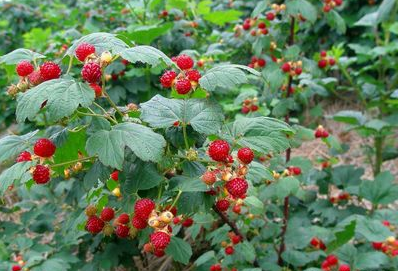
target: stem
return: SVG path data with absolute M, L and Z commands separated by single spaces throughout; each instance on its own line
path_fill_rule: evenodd
M 183 135 L 186 149 L 189 150 L 190 146 L 189 147 L 187 132 L 186 128 L 186 124 L 182 124 Z
M 375 159 L 374 172 L 374 176 L 378 175 L 381 171 L 381 167 L 383 162 L 383 137 L 380 135 L 379 135 L 374 138 L 375 152 Z
M 103 93 L 107 99 L 110 104 L 121 117 L 123 117 L 123 116 L 122 112 L 118 109 L 116 105 L 112 100 L 108 94 L 106 90 L 105 83 L 105 78 L 103 73 L 102 80 L 102 89 Z
M 367 103 L 362 93 L 362 91 L 359 86 L 355 84 L 352 78 L 349 73 L 344 66 L 339 63 L 338 62 L 338 66 L 340 70 L 345 77 L 353 88 L 355 89 L 358 97 L 362 103 L 365 109 L 366 107 L 367 109 Z
M 175 206 L 181 195 L 183 191 L 181 190 L 179 190 L 177 195 L 170 207 L 169 210 L 170 210 Z
M 118 122 L 112 118 L 111 117 L 98 114 L 88 113 L 83 112 L 79 111 L 77 111 L 77 113 L 82 115 L 87 116 L 99 117 L 104 118 L 108 120 L 109 120 L 115 124 L 118 124 Z
M 80 158 L 78 159 L 69 161 L 56 164 L 50 165 L 51 168 L 58 167 L 66 165 L 75 163 L 85 161 L 90 160 L 96 157 L 97 156 L 92 156 L 88 157 Z
M 70 71 L 72 66 L 73 61 L 73 57 L 71 55 L 70 58 L 68 68 L 66 72 L 66 74 L 69 74 Z

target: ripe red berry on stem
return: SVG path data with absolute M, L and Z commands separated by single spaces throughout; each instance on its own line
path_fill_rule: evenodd
M 198 82 L 201 77 L 201 75 L 198 70 L 193 70 L 195 69 L 187 71 L 186 70 L 186 75 L 189 80 L 191 81 Z
M 87 231 L 93 234 L 97 234 L 101 232 L 104 226 L 104 223 L 99 217 L 95 216 L 90 216 L 87 221 L 86 226 Z
M 155 232 L 150 235 L 150 241 L 156 250 L 159 249 L 159 250 L 163 250 L 169 245 L 170 241 L 170 235 L 164 232 L 160 231 L 156 232 Z
M 180 79 L 175 82 L 175 87 L 177 92 L 182 95 L 186 94 L 191 91 L 192 86 L 190 80 L 186 79 Z
M 240 236 L 235 234 L 236 235 L 232 235 L 230 238 L 233 244 L 237 244 L 241 242 L 241 238 Z
M 134 228 L 135 226 L 135 228 L 140 230 L 143 229 L 147 227 L 147 221 L 136 216 L 135 215 L 132 219 L 132 224 Z
M 336 5 L 337 6 L 341 6 L 343 2 L 342 0 L 334 0 L 334 1 Z
M 44 138 L 42 138 L 37 140 L 34 146 L 34 153 L 38 156 L 45 158 L 47 158 L 51 157 L 55 153 L 56 147 L 52 141 L 48 139 Z
M 22 61 L 17 64 L 16 69 L 17 74 L 22 77 L 28 76 L 30 74 L 34 71 L 34 66 L 28 61 Z
M 241 206 L 239 205 L 234 205 L 232 209 L 233 212 L 239 214 L 241 213 Z
M 330 66 L 334 66 L 336 63 L 335 59 L 333 58 L 329 58 L 329 64 Z
M 288 72 L 291 70 L 291 65 L 289 63 L 285 62 L 286 63 L 283 63 L 281 67 L 282 71 L 287 73 Z
M 230 150 L 230 146 L 229 143 L 223 140 L 216 140 L 210 143 L 208 150 L 208 154 L 214 161 L 223 162 L 228 158 Z
M 248 31 L 251 27 L 250 23 L 244 23 L 243 25 L 243 29 L 247 31 L 247 29 Z
M 336 265 L 338 262 L 338 258 L 334 255 L 330 254 L 332 255 L 328 255 L 326 258 L 327 263 L 331 266 Z
M 302 72 L 302 68 L 298 67 L 295 69 L 295 71 L 296 75 L 300 75 Z
M 102 96 L 102 87 L 96 83 L 90 83 L 90 87 L 92 88 L 95 93 L 95 97 L 97 97 L 97 98 Z
M 234 249 L 233 246 L 227 246 L 225 249 L 225 253 L 228 255 L 232 255 L 234 253 Z
M 266 61 L 264 59 L 260 58 L 257 60 L 257 62 L 258 66 L 263 67 L 266 65 Z
M 13 265 L 12 267 L 12 271 L 19 271 L 23 269 L 18 265 Z
M 182 226 L 184 227 L 188 227 L 192 226 L 194 222 L 192 218 L 188 218 L 182 222 Z
M 130 231 L 129 227 L 123 224 L 121 224 L 117 226 L 115 230 L 116 235 L 120 238 L 125 238 L 129 236 L 129 229 Z
M 230 205 L 230 203 L 228 200 L 224 199 L 221 199 L 216 202 L 216 206 L 219 211 L 223 212 L 227 211 Z
M 32 156 L 30 152 L 26 151 L 24 151 L 20 153 L 16 159 L 16 162 L 23 162 L 30 161 L 32 160 Z
M 323 10 L 325 13 L 329 12 L 331 10 L 331 6 L 329 5 L 324 5 Z
M 79 44 L 76 49 L 75 52 L 75 56 L 78 57 L 76 58 L 82 62 L 90 55 L 94 53 L 95 53 L 95 47 L 91 44 L 83 42 L 84 43 Z
M 222 271 L 222 269 L 220 265 L 221 264 L 215 264 L 210 267 L 210 271 Z
M 301 168 L 292 166 L 291 165 L 288 169 L 289 171 L 292 175 L 296 175 L 296 176 L 301 174 L 302 173 Z
M 250 112 L 250 108 L 246 106 L 243 106 L 241 110 L 242 113 L 244 114 L 248 114 Z
M 339 270 L 337 271 L 351 271 L 351 269 L 349 265 L 343 264 L 339 266 Z
M 240 161 L 245 164 L 249 164 L 253 161 L 254 157 L 254 155 L 253 151 L 249 148 L 245 147 L 247 148 L 242 148 L 238 150 L 238 154 L 237 154 Z
M 95 62 L 89 62 L 84 65 L 81 71 L 82 78 L 86 81 L 90 83 L 95 83 L 99 81 L 101 77 L 101 73 L 102 75 L 100 64 L 99 64 Z
M 112 220 L 114 217 L 115 213 L 113 208 L 109 207 L 105 207 L 102 211 L 100 217 L 103 221 L 107 221 L 107 222 Z
M 114 170 L 110 175 L 110 178 L 115 181 L 118 181 L 119 176 L 119 172 L 118 170 Z
M 234 178 L 226 183 L 225 186 L 225 187 L 232 196 L 236 198 L 239 198 L 246 194 L 248 188 L 248 184 L 247 181 L 241 178 Z
M 327 65 L 328 64 L 326 59 L 322 59 L 318 61 L 318 67 L 322 69 L 326 67 Z
M 164 88 L 170 88 L 172 86 L 173 82 L 175 79 L 177 75 L 174 71 L 170 70 L 167 71 L 166 70 L 160 78 L 160 82 Z
M 155 209 L 155 204 L 152 200 L 147 198 L 145 198 L 137 200 L 134 206 L 135 216 L 142 219 L 143 220 L 147 220 L 152 211 Z
M 261 29 L 265 29 L 266 27 L 266 26 L 265 22 L 261 22 L 258 24 L 258 28 Z
M 327 56 L 327 52 L 325 51 L 321 51 L 320 54 L 320 56 L 324 58 L 325 57 Z
M 266 14 L 266 19 L 270 21 L 271 21 L 275 19 L 275 14 L 271 12 L 270 12 Z
M 37 71 L 34 71 L 28 75 L 28 79 L 31 84 L 35 86 L 41 83 L 43 80 L 41 76 L 40 70 L 35 70 Z
M 122 213 L 122 214 L 118 216 L 117 221 L 118 223 L 125 224 L 129 223 L 129 215 L 125 213 Z
M 32 178 L 35 182 L 37 184 L 46 184 L 50 179 L 50 170 L 48 167 L 41 165 L 37 165 L 34 170 L 32 174 Z
M 184 54 L 177 56 L 176 62 L 179 68 L 183 70 L 187 70 L 192 68 L 194 64 L 194 63 L 193 59 L 189 56 Z
M 59 78 L 61 74 L 61 69 L 58 64 L 51 62 L 44 62 L 40 67 L 40 72 L 41 78 L 45 81 Z

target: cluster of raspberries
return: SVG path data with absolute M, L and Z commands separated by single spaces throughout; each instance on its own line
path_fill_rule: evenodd
M 336 61 L 333 57 L 329 57 L 326 51 L 321 51 L 319 55 L 318 66 L 319 68 L 324 69 L 328 66 L 328 63 L 330 66 L 334 66 L 336 63 Z
M 182 95 L 187 94 L 192 90 L 195 90 L 201 77 L 200 71 L 193 69 L 194 63 L 193 59 L 189 55 L 182 54 L 172 59 L 180 69 L 179 74 L 173 70 L 166 70 L 160 78 L 161 85 L 165 88 L 171 88 L 175 89 L 177 93 Z

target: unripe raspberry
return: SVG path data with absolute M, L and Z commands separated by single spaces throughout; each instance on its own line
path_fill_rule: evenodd
M 111 62 L 112 58 L 112 56 L 110 52 L 104 52 L 101 54 L 100 61 L 101 63 L 107 65 Z
M 105 236 L 110 236 L 114 233 L 114 229 L 111 225 L 107 224 L 104 226 L 102 231 Z
M 41 165 L 37 165 L 34 170 L 32 174 L 32 178 L 35 182 L 37 184 L 46 184 L 50 179 L 50 170 L 48 167 Z
M 163 250 L 169 245 L 170 241 L 170 235 L 164 232 L 160 231 L 156 232 L 155 232 L 150 235 L 150 241 L 156 250 Z
M 234 178 L 226 183 L 225 186 L 225 187 L 232 196 L 236 198 L 239 198 L 246 194 L 248 188 L 248 184 L 247 181 L 241 178 Z
M 35 86 L 41 83 L 43 80 L 41 76 L 40 70 L 35 70 L 37 71 L 34 71 L 30 74 L 28 75 L 28 79 L 31 84 Z
M 282 71 L 286 73 L 290 71 L 291 70 L 291 66 L 288 62 L 284 62 L 286 63 L 283 63 L 281 67 Z
M 240 161 L 245 164 L 249 164 L 253 161 L 254 157 L 254 155 L 253 151 L 249 148 L 245 147 L 247 148 L 242 148 L 238 150 L 238 154 L 237 154 Z
M 338 258 L 336 256 L 331 254 L 332 255 L 328 255 L 326 258 L 327 263 L 331 266 L 333 266 L 337 264 L 338 262 Z
M 203 182 L 208 185 L 213 185 L 216 181 L 217 180 L 215 172 L 211 171 L 207 171 L 203 174 L 202 178 Z
M 191 91 L 192 86 L 190 80 L 186 79 L 180 79 L 175 82 L 175 88 L 178 93 L 182 95 L 186 94 Z
M 117 197 L 121 197 L 122 195 L 119 187 L 116 187 L 116 188 L 112 190 L 112 194 Z
M 182 226 L 184 227 L 188 227 L 192 226 L 194 222 L 192 218 L 188 218 L 182 222 Z
M 155 209 L 155 204 L 152 200 L 147 198 L 137 200 L 134 207 L 135 215 L 135 216 L 142 219 L 143 220 L 147 220 L 152 211 Z
M 339 266 L 339 270 L 337 271 L 351 271 L 350 266 L 345 264 L 343 264 Z
M 219 211 L 223 212 L 227 211 L 230 205 L 230 202 L 228 200 L 224 199 L 221 199 L 216 202 L 216 207 Z
M 75 55 L 79 61 L 80 60 L 82 62 L 90 55 L 95 53 L 95 48 L 92 44 L 86 43 L 85 42 L 78 45 L 75 51 Z
M 17 64 L 16 69 L 17 74 L 22 77 L 28 76 L 30 74 L 34 71 L 34 66 L 28 61 L 22 61 Z
M 99 217 L 95 216 L 90 216 L 87 221 L 86 226 L 87 231 L 93 234 L 97 234 L 101 232 L 104 226 L 104 223 Z
M 17 164 L 19 162 L 23 162 L 30 161 L 32 160 L 32 156 L 30 152 L 26 151 L 24 151 L 20 153 L 16 159 Z
M 326 59 L 322 59 L 318 61 L 318 67 L 322 69 L 326 67 L 327 65 L 327 60 Z
M 225 248 L 225 253 L 228 255 L 232 255 L 234 253 L 234 249 L 233 246 L 229 246 Z
M 192 68 L 194 64 L 194 62 L 192 58 L 187 55 L 183 54 L 177 57 L 176 62 L 179 68 L 183 70 L 187 70 Z
M 88 217 L 95 216 L 97 212 L 97 208 L 93 205 L 90 205 L 86 207 L 85 212 L 85 213 Z
M 145 252 L 153 252 L 153 248 L 154 249 L 152 244 L 150 243 L 146 243 L 145 245 L 144 243 L 143 250 Z
M 100 217 L 103 221 L 107 221 L 107 222 L 112 220 L 114 217 L 115 213 L 113 208 L 109 207 L 105 207 L 102 211 Z
M 174 71 L 170 70 L 169 71 L 165 71 L 161 77 L 160 78 L 160 82 L 164 88 L 170 88 L 172 86 L 173 82 L 175 79 L 177 75 Z
M 95 83 L 99 81 L 101 77 L 102 73 L 101 68 L 99 64 L 95 62 L 89 62 L 84 65 L 81 71 L 82 78 L 86 81 L 90 83 Z
M 191 81 L 193 81 L 197 83 L 201 77 L 200 71 L 192 69 L 194 70 L 190 70 L 186 71 L 186 77 Z
M 135 228 L 140 230 L 146 228 L 147 226 L 147 221 L 140 218 L 136 216 L 135 215 L 132 219 L 132 224 Z
M 234 207 L 232 209 L 233 212 L 239 214 L 241 213 L 241 206 L 239 205 L 234 205 Z
M 18 265 L 13 265 L 12 267 L 12 271 L 19 271 L 23 269 Z
M 103 92 L 102 94 L 102 87 L 96 83 L 91 83 L 89 84 L 91 88 L 92 88 L 95 93 L 95 97 L 97 98 L 102 96 Z
M 42 80 L 46 81 L 59 78 L 61 74 L 61 69 L 58 64 L 51 62 L 46 62 L 40 66 L 40 75 L 42 79 Z
M 209 146 L 208 151 L 208 155 L 215 161 L 222 162 L 226 161 L 229 155 L 230 150 L 230 146 L 227 141 L 221 140 L 214 140 Z
M 47 158 L 51 157 L 55 153 L 56 147 L 52 141 L 48 139 L 44 138 L 42 138 L 37 140 L 34 146 L 34 153 L 38 156 L 45 158 Z
M 129 236 L 129 229 L 130 231 L 129 227 L 123 224 L 119 224 L 115 230 L 116 235 L 120 238 L 125 238 Z
M 270 21 L 271 21 L 275 19 L 275 14 L 271 12 L 270 12 L 266 14 L 266 19 Z
M 174 217 L 175 216 L 171 213 L 173 212 L 167 211 L 163 211 L 165 212 L 162 212 L 159 218 L 162 222 L 167 223 L 167 224 L 171 222 Z

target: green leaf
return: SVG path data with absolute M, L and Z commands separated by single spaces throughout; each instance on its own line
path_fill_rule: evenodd
M 378 12 L 372 12 L 374 13 L 369 13 L 363 16 L 361 19 L 354 23 L 354 26 L 361 26 L 372 27 L 377 25 L 378 23 L 378 19 L 377 21 L 378 16 Z
M 137 25 L 129 27 L 128 28 L 128 33 L 126 33 L 126 37 L 127 36 L 136 43 L 140 44 L 144 44 L 148 45 L 152 43 L 155 39 L 165 34 L 169 31 L 170 31 L 173 26 L 173 23 L 169 22 L 170 23 L 166 23 L 159 25 L 153 25 L 145 26 Z
M 46 107 L 49 113 L 49 117 L 51 121 L 57 121 L 64 117 L 70 116 L 80 105 L 84 107 L 89 107 L 94 100 L 95 96 L 94 92 L 88 84 L 69 79 L 60 78 L 60 79 L 49 80 L 39 85 L 20 95 L 17 100 L 17 108 L 16 113 L 18 122 L 24 122 L 27 117 L 30 121 L 34 118 L 41 108 L 43 103 L 47 101 Z
M 333 119 L 336 121 L 354 125 L 362 125 L 366 122 L 366 118 L 364 117 L 360 111 L 344 110 L 345 111 L 340 111 L 334 115 L 333 114 Z
M 212 249 L 211 251 L 206 252 L 199 257 L 194 263 L 196 266 L 200 266 L 205 263 L 215 258 L 215 253 Z
M 312 23 L 316 22 L 317 16 L 317 11 L 314 5 L 309 2 L 306 0 L 295 0 L 291 1 L 287 1 L 287 13 L 293 16 L 298 16 L 298 14 L 301 14 L 306 20 L 311 22 Z
M 150 101 L 141 104 L 141 119 L 156 128 L 163 128 L 172 127 L 176 121 L 189 125 L 190 124 L 195 131 L 208 135 L 209 134 L 217 133 L 221 127 L 224 117 L 221 109 L 219 105 L 213 101 L 201 99 L 191 99 L 187 100 L 175 99 L 168 99 L 156 94 Z
M 207 14 L 203 15 L 203 19 L 212 23 L 216 24 L 220 26 L 224 26 L 225 24 L 230 22 L 239 20 L 241 15 L 243 14 L 242 12 L 237 10 L 231 9 L 227 10 L 224 10 L 214 11 Z
M 30 173 L 26 171 L 35 164 L 32 162 L 21 162 L 15 164 L 9 168 L 3 171 L 0 176 L 0 192 L 1 194 L 5 192 L 8 188 L 11 185 L 16 181 L 27 178 L 26 174 L 30 175 Z
M 192 253 L 191 245 L 182 239 L 174 236 L 172 238 L 171 236 L 171 241 L 165 251 L 167 255 L 172 256 L 173 260 L 184 264 L 188 264 Z
M 118 35 L 102 32 L 94 33 L 82 37 L 74 42 L 73 45 L 68 48 L 66 55 L 73 56 L 78 45 L 84 42 L 91 44 L 95 46 L 97 55 L 103 53 L 101 52 L 109 51 L 114 54 L 118 54 L 129 46 L 123 41 L 116 36 Z
M 360 196 L 370 201 L 374 204 L 389 204 L 393 202 L 397 199 L 397 186 L 394 182 L 394 177 L 389 171 L 385 171 L 376 176 L 374 181 L 369 181 L 367 180 L 362 183 L 360 187 Z
M 226 125 L 223 130 L 224 136 L 232 141 L 234 141 L 242 147 L 248 147 L 260 153 L 279 152 L 286 150 L 290 146 L 287 135 L 292 135 L 295 131 L 286 123 L 276 119 L 266 117 L 244 118 L 237 119 L 233 124 Z
M 256 256 L 256 253 L 254 248 L 252 244 L 247 241 L 244 241 L 235 246 L 235 250 L 243 256 L 246 261 L 252 263 L 254 260 Z
M 385 21 L 389 19 L 390 14 L 393 10 L 393 8 L 397 8 L 395 6 L 397 2 L 396 0 L 384 0 L 380 5 L 377 12 L 377 23 L 380 23 Z
M 357 216 L 357 219 L 356 232 L 364 237 L 367 241 L 372 242 L 382 242 L 388 237 L 393 235 L 391 231 L 386 227 L 383 225 L 381 221 L 377 220 L 375 220 L 360 216 Z
M 262 201 L 256 197 L 254 196 L 248 196 L 244 201 L 246 205 L 252 207 L 252 213 L 261 213 L 263 211 L 264 205 Z
M 342 165 L 334 168 L 333 167 L 332 177 L 333 183 L 337 185 L 338 186 L 348 187 L 349 186 L 356 186 L 360 184 L 361 182 L 361 177 L 364 173 L 364 169 L 362 168 L 357 168 L 351 165 Z
M 197 177 L 198 178 L 191 178 L 183 176 L 175 176 L 177 177 L 173 177 L 170 181 L 170 183 L 172 190 L 180 190 L 184 192 L 202 192 L 207 191 L 209 190 L 207 186 Z
M 124 193 L 131 194 L 135 193 L 139 190 L 146 190 L 154 187 L 160 184 L 164 177 L 158 172 L 156 164 L 147 162 L 144 162 L 140 160 L 136 160 L 135 163 L 129 164 L 129 168 L 123 170 L 122 174 L 124 174 L 126 178 L 122 185 Z
M 95 133 L 89 138 L 86 144 L 86 149 L 89 155 L 98 155 L 99 159 L 104 165 L 120 169 L 122 169 L 122 165 L 124 157 L 124 151 L 125 147 L 130 148 L 141 160 L 157 162 L 162 158 L 163 149 L 166 145 L 165 139 L 160 135 L 154 132 L 150 128 L 134 123 L 124 123 L 113 126 L 111 131 L 102 130 Z
M 309 256 L 310 253 L 303 252 L 294 250 L 287 250 L 282 254 L 282 258 L 288 263 L 295 266 L 303 266 L 310 262 L 314 260 L 313 258 Z
M 199 81 L 200 86 L 208 91 L 215 91 L 218 87 L 228 89 L 232 89 L 241 84 L 248 82 L 246 75 L 243 71 L 243 69 L 257 76 L 261 76 L 259 72 L 255 70 L 242 65 L 225 64 L 213 68 L 207 71 L 202 77 Z
M 17 155 L 21 152 L 28 148 L 32 143 L 32 138 L 36 135 L 39 130 L 37 130 L 21 136 L 16 135 L 12 135 L 6 136 L 0 139 L 0 162 L 2 162 L 16 156 Z
M 339 13 L 334 10 L 332 10 L 326 14 L 328 23 L 331 27 L 335 28 L 339 34 L 344 34 L 346 31 L 346 24 L 344 20 L 339 14 Z
M 296 193 L 300 186 L 300 184 L 297 178 L 291 177 L 280 178 L 274 185 L 275 191 L 275 195 L 280 199 L 287 197 L 285 196 L 296 194 Z
M 16 64 L 23 60 L 32 61 L 38 59 L 47 57 L 43 55 L 32 51 L 28 49 L 20 48 L 0 57 L 0 63 L 4 63 L 10 65 Z
M 284 52 L 284 58 L 290 60 L 297 59 L 299 57 L 300 51 L 300 47 L 296 45 L 291 45 L 293 46 L 289 46 Z
M 355 234 L 356 224 L 356 220 L 353 220 L 342 229 L 339 229 L 341 230 L 335 232 L 335 240 L 328 244 L 327 249 L 327 253 L 330 253 L 334 251 L 351 240 L 354 236 Z
M 388 258 L 384 253 L 378 252 L 366 252 L 364 253 L 358 253 L 354 265 L 356 270 L 377 270 L 375 269 L 384 270 L 380 268 L 389 263 Z
M 136 46 L 125 50 L 121 52 L 121 57 L 133 63 L 141 62 L 142 63 L 146 63 L 152 66 L 156 66 L 162 63 L 164 63 L 169 66 L 174 65 L 173 61 L 162 52 L 155 48 L 150 46 L 146 46 L 145 45 L 141 46 Z

